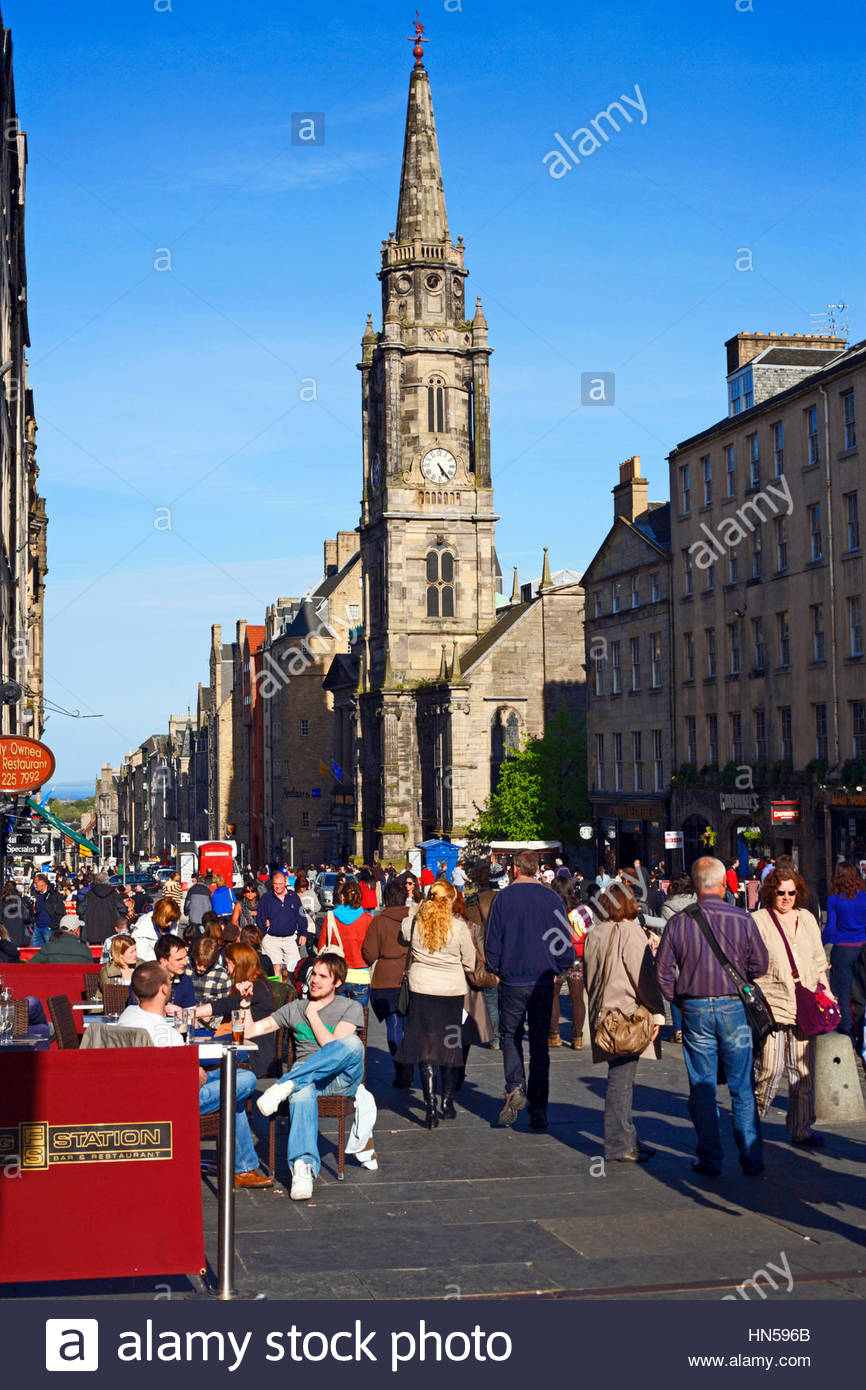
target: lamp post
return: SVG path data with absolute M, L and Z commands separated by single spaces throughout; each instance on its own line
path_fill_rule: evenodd
M 125 833 L 119 838 L 121 839 L 122 853 L 122 878 L 123 886 L 126 887 L 126 871 L 127 849 L 129 838 Z

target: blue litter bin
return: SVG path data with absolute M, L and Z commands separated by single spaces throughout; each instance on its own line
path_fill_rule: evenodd
M 436 878 L 442 874 L 451 882 L 453 871 L 457 864 L 460 850 L 457 846 L 448 841 L 439 839 L 432 839 L 418 843 L 417 848 L 421 850 L 423 857 L 424 865 L 430 869 Z

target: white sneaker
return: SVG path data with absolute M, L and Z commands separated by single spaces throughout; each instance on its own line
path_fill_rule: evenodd
M 303 1160 L 299 1159 L 294 1162 L 292 1169 L 292 1179 L 290 1195 L 293 1200 L 300 1200 L 312 1198 L 314 1179 L 311 1166 Z
M 287 1078 L 281 1081 L 276 1082 L 258 1097 L 257 1106 L 260 1112 L 264 1115 L 269 1116 L 275 1113 L 281 1103 L 288 1098 L 294 1089 L 294 1082 Z

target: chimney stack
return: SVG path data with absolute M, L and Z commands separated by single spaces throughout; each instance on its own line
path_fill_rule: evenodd
M 353 531 L 338 531 L 336 541 L 336 559 L 337 569 L 341 570 L 351 557 L 359 549 L 359 538 L 357 532 Z
M 648 481 L 640 476 L 640 456 L 633 456 L 620 464 L 620 482 L 613 488 L 614 504 L 614 519 L 621 517 L 633 522 L 648 509 Z

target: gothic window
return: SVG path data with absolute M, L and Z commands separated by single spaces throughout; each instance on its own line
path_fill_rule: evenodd
M 430 550 L 426 557 L 427 603 L 427 616 L 449 618 L 454 616 L 454 558 L 450 551 L 444 550 Z
M 446 388 L 444 380 L 440 377 L 435 377 L 427 388 L 428 406 L 428 423 L 427 428 L 430 433 L 444 433 L 446 429 Z
M 499 709 L 494 716 L 491 731 L 491 793 L 495 792 L 500 778 L 502 766 L 506 759 L 515 755 L 519 750 L 520 729 L 518 716 L 513 710 Z

